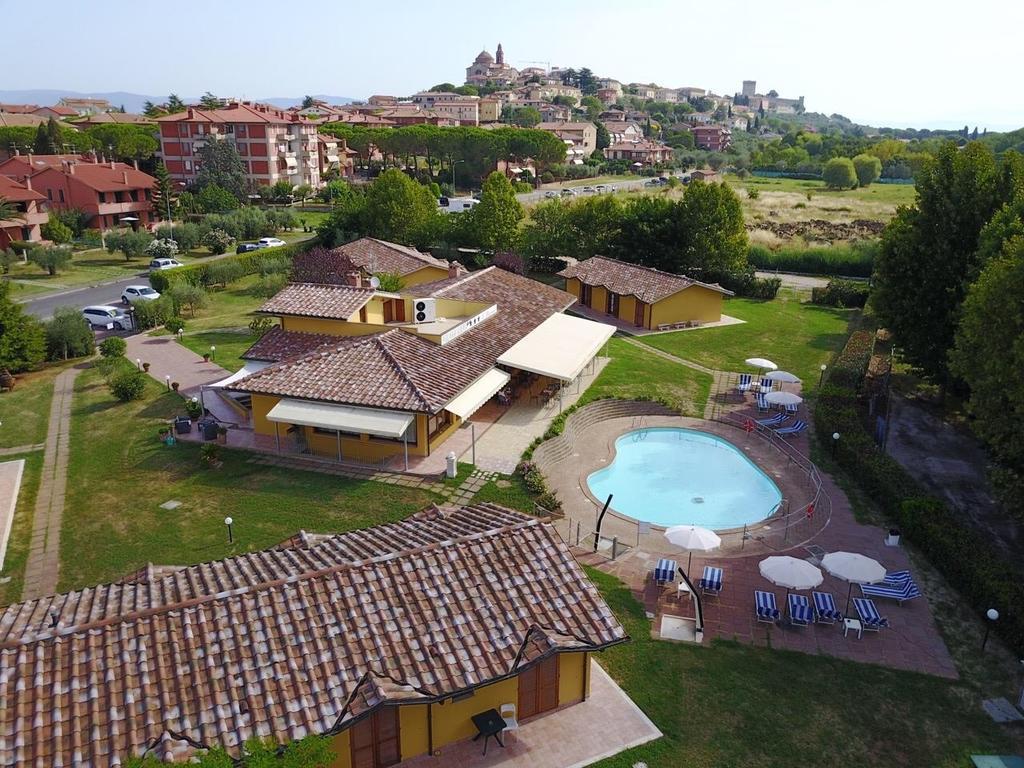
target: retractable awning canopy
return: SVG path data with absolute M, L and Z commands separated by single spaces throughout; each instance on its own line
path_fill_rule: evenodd
M 270 365 L 270 363 L 261 361 L 247 361 L 242 368 L 224 379 L 208 385 L 207 386 L 216 388 L 225 387 L 237 381 Z
M 405 412 L 318 403 L 291 399 L 282 399 L 267 413 L 267 419 L 273 422 L 293 424 L 392 438 L 401 438 L 415 418 L 414 414 Z
M 507 383 L 510 378 L 509 374 L 493 367 L 485 373 L 451 401 L 447 405 L 445 409 L 463 419 L 467 419 L 474 413 Z
M 499 357 L 497 362 L 503 365 L 565 381 L 573 381 L 617 330 L 614 326 L 559 313 L 551 316 Z

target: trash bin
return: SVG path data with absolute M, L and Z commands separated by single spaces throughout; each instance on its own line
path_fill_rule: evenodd
M 889 529 L 885 544 L 892 547 L 899 546 L 901 534 L 899 529 L 895 528 Z
M 455 478 L 457 474 L 457 458 L 455 452 L 450 452 L 446 457 L 446 476 L 449 478 Z
M 192 423 L 190 418 L 186 417 L 177 417 L 174 422 L 174 426 L 176 434 L 189 434 L 192 429 Z

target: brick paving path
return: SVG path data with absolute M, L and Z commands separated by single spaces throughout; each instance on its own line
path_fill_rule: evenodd
M 38 451 L 45 449 L 45 443 L 41 443 L 39 444 L 18 446 L 6 448 L 0 448 L 0 456 L 16 455 Z
M 29 600 L 56 592 L 59 574 L 60 534 L 64 505 L 70 445 L 70 428 L 71 406 L 75 380 L 81 369 L 76 367 L 62 372 L 55 379 L 40 483 L 35 506 L 29 556 L 26 568 L 22 600 Z

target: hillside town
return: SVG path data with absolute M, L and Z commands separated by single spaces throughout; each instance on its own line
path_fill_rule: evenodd
M 608 71 L 525 60 L 499 42 L 442 82 L 412 82 L 415 92 L 346 97 L 147 96 L 57 95 L 47 103 L 0 103 L 0 764 L 14 768 L 154 768 L 172 763 L 220 768 L 649 768 L 866 764 L 915 768 L 1024 766 L 1024 462 L 1020 340 L 1024 330 L 1024 131 L 871 127 L 815 105 L 743 79 L 734 92 L 618 80 Z

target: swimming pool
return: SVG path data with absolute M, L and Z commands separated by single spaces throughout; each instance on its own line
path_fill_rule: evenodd
M 624 434 L 615 441 L 616 454 L 612 464 L 588 475 L 587 484 L 593 496 L 602 502 L 613 493 L 612 509 L 636 519 L 664 526 L 691 524 L 717 530 L 735 528 L 762 520 L 772 514 L 782 500 L 782 495 L 775 483 L 737 448 L 726 440 L 707 433 L 681 428 L 647 428 Z

